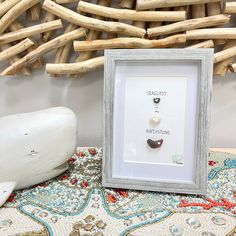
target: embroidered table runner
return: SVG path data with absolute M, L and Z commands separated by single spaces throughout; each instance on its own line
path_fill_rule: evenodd
M 5 205 L 0 210 L 0 236 L 16 235 L 21 236 L 76 236 L 80 235 L 103 236 L 122 236 L 126 235 L 139 236 L 165 236 L 172 235 L 211 236 L 236 235 L 236 154 L 216 152 L 210 152 L 208 159 L 208 188 L 206 197 L 180 194 L 173 194 L 136 191 L 129 191 L 121 189 L 105 189 L 101 187 L 101 166 L 102 150 L 98 148 L 78 148 L 77 153 L 68 161 L 69 169 L 62 175 L 49 181 L 30 188 L 14 192 L 10 197 Z

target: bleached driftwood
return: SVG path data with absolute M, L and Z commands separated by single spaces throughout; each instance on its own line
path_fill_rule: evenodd
M 225 2 L 224 5 L 224 13 L 228 13 L 231 14 L 236 13 L 236 1 L 232 2 Z
M 141 10 L 157 8 L 170 7 L 182 6 L 189 5 L 202 4 L 212 2 L 219 2 L 220 0 L 184 0 L 137 0 L 136 7 L 137 10 Z
M 208 3 L 207 6 L 207 15 L 210 16 L 217 15 L 222 13 L 221 2 L 215 2 L 211 3 Z M 225 44 L 225 40 L 223 39 L 215 39 L 214 42 L 215 45 L 220 45 Z M 222 27 L 222 25 L 220 26 L 216 26 L 216 28 L 218 27 Z
M 18 21 L 14 21 L 9 27 L 9 28 L 12 32 L 17 31 L 17 32 L 21 30 L 23 30 L 26 28 Z M 32 63 L 31 67 L 32 69 L 36 69 L 42 67 L 44 63 L 43 58 L 39 58 L 39 59 Z M 34 43 L 34 45 L 27 49 L 28 52 L 32 52 L 31 51 L 38 47 L 38 43 L 35 40 L 31 38 L 31 41 L 35 42 Z M 14 41 L 17 38 L 14 34 L 13 37 Z M 43 24 L 42 27 L 43 28 L 44 28 Z M 26 36 L 22 38 L 28 37 Z M 30 34 L 29 36 L 31 36 Z M 1 46 L 1 42 L 0 44 Z M 13 64 L 12 62 L 11 64 Z M 62 28 L 62 25 L 61 26 Z
M 57 2 L 59 4 L 64 4 L 77 2 L 80 0 L 55 0 L 55 2 Z
M 76 60 L 76 62 L 79 62 L 87 60 L 92 58 L 92 57 L 94 53 L 93 51 L 86 51 L 88 52 L 83 52 L 79 53 L 79 55 Z M 86 40 L 86 41 L 99 39 L 101 34 L 101 32 L 100 31 L 90 30 L 89 31 Z M 98 0 L 97 3 L 99 5 L 105 6 L 109 6 L 110 4 L 110 0 Z M 103 20 L 102 19 L 104 18 L 100 16 L 93 16 L 97 19 Z M 111 35 L 112 34 L 114 35 L 115 33 L 106 33 Z
M 220 2 L 214 2 L 210 3 L 207 3 L 207 15 L 210 16 L 217 15 L 222 13 L 221 4 Z
M 68 60 L 69 54 L 73 45 L 72 42 L 70 42 L 65 45 L 57 49 L 56 55 L 55 58 L 55 63 L 64 63 L 68 62 Z M 71 24 L 69 24 L 65 29 L 64 34 L 68 33 L 76 29 L 77 27 L 78 29 L 78 26 Z
M 171 45 L 179 43 L 185 43 L 186 41 L 186 35 L 184 34 L 178 34 L 180 35 L 175 35 L 162 39 L 156 40 L 152 40 L 129 37 L 131 38 L 122 38 L 106 39 L 102 40 L 82 41 L 74 41 L 74 50 L 77 51 L 90 51 L 107 49 L 118 48 L 159 48 L 168 47 Z
M 40 19 L 41 9 L 41 4 L 39 3 L 35 5 L 34 6 L 27 10 L 26 14 L 27 16 L 27 20 L 32 21 L 38 21 Z
M 205 17 L 206 15 L 205 10 L 206 12 L 205 4 L 194 4 L 196 5 L 192 5 L 191 8 L 191 15 L 192 19 L 201 18 Z M 197 44 L 199 41 L 197 40 L 195 41 L 190 42 L 193 44 Z
M 148 26 L 148 28 L 152 28 L 161 26 L 163 23 L 162 21 L 157 21 L 153 22 L 150 22 Z M 160 8 L 162 9 L 157 9 L 155 10 L 162 11 L 169 11 L 172 9 L 170 8 Z M 187 12 L 184 10 L 186 9 L 174 9 L 174 11 L 185 11 L 186 12 L 186 16 L 187 16 Z
M 170 34 L 178 32 L 182 32 L 187 30 L 191 30 L 199 28 L 203 28 L 212 26 L 224 24 L 229 22 L 230 20 L 230 16 L 221 14 L 219 15 L 213 16 L 200 18 L 187 20 L 158 27 L 153 28 L 149 28 L 147 31 L 148 37 L 158 36 Z
M 87 17 L 79 14 L 58 4 L 57 4 L 50 0 L 45 0 L 43 6 L 44 9 L 74 24 L 90 29 L 107 32 L 112 32 L 124 34 L 132 36 L 140 37 L 144 37 L 145 33 L 146 33 L 144 29 L 142 29 L 124 23 L 116 22 L 109 22 L 92 18 Z
M 119 34 L 115 33 L 108 32 L 107 35 L 107 39 L 117 38 L 119 36 L 117 35 Z M 116 22 L 119 20 L 112 19 L 108 19 L 108 21 L 112 21 L 112 22 L 116 21 Z M 133 21 L 133 25 L 137 27 L 139 27 L 139 25 L 135 25 Z M 146 27 L 140 27 L 144 29 Z M 144 23 L 145 25 L 145 22 L 141 22 Z
M 17 74 L 21 75 L 28 76 L 32 74 L 30 69 L 27 67 L 22 68 L 21 70 L 19 70 Z M 13 56 L 10 58 L 8 60 L 11 65 L 15 63 L 16 61 L 20 60 L 20 56 L 16 55 L 14 56 Z M 9 44 L 3 44 L 5 45 L 0 45 L 0 49 L 3 51 L 8 49 L 12 46 Z
M 214 47 L 214 43 L 213 40 L 208 40 L 206 41 L 202 41 L 204 42 L 197 43 L 193 45 L 188 46 L 187 48 L 213 48 Z
M 206 16 L 206 12 L 205 14 L 206 11 L 205 4 L 195 4 L 197 5 L 192 5 L 192 13 L 191 11 L 192 15 L 192 18 L 196 19 L 197 18 L 202 18 Z
M 78 6 L 78 10 L 84 12 L 114 19 L 126 20 L 151 22 L 156 21 L 165 21 L 169 22 L 176 21 L 182 21 L 186 19 L 186 12 L 184 11 L 142 11 L 138 12 L 134 10 L 124 9 L 119 9 L 108 7 L 101 6 L 94 4 L 93 4 L 80 0 Z
M 79 74 L 92 71 L 97 69 L 103 67 L 104 63 L 104 57 L 102 56 L 103 57 L 98 57 L 94 58 L 84 61 L 75 63 L 57 64 L 48 64 L 46 65 L 46 69 L 47 73 L 54 75 L 64 75 Z
M 119 6 L 120 4 L 121 9 L 122 8 L 132 9 L 134 5 L 135 1 L 136 0 L 121 0 Z
M 236 63 L 233 63 L 228 65 L 229 70 L 233 73 L 236 72 Z
M 235 57 L 234 56 L 214 64 L 214 75 L 216 75 L 225 76 L 229 69 L 228 65 L 234 62 Z M 228 40 L 225 45 L 224 44 L 223 50 L 230 48 L 236 45 L 236 40 Z
M 0 53 L 0 62 L 8 59 L 24 51 L 28 48 L 32 46 L 35 43 L 28 38 L 11 47 L 1 52 Z
M 53 34 L 53 33 L 52 29 L 51 31 L 47 31 L 42 33 L 41 36 L 41 40 L 44 42 L 48 42 L 51 38 Z M 54 21 L 56 18 L 57 17 L 53 14 L 49 12 L 46 12 L 44 18 L 43 22 L 47 23 L 48 22 Z
M 14 32 L 12 31 L 17 31 L 25 28 L 22 23 L 17 20 L 14 21 L 14 22 L 9 25 L 9 26 L 10 31 Z
M 18 31 L 23 30 L 26 28 L 18 21 L 14 21 L 9 27 L 9 28 L 12 32 L 14 31 Z M 44 63 L 43 58 L 39 58 L 39 59 L 32 63 L 31 67 L 32 69 L 36 69 L 42 67 Z M 29 52 L 30 52 L 34 50 L 34 49 L 38 47 L 38 43 L 33 39 L 31 37 L 31 39 L 34 43 L 35 44 L 26 50 Z M 14 39 L 16 38 L 14 35 Z M 44 28 L 44 27 L 45 26 L 41 27 Z M 1 46 L 1 42 L 0 44 Z M 12 62 L 11 64 L 13 64 Z
M 21 59 L 9 67 L 4 70 L 1 74 L 2 75 L 14 75 L 18 70 L 27 65 L 30 64 L 46 53 L 52 50 L 62 46 L 74 40 L 85 36 L 86 34 L 85 30 L 82 28 L 80 28 L 66 34 L 59 36 L 44 44 L 39 46 L 38 48 L 33 51 L 29 53 Z
M 57 20 L 55 21 L 54 21 L 37 25 L 15 31 L 8 33 L 0 35 L 0 44 L 3 44 L 11 42 L 28 37 L 32 36 L 33 35 L 39 34 L 43 32 L 49 31 L 61 28 L 63 27 L 62 24 L 61 20 Z
M 41 1 L 39 0 L 22 0 L 19 2 L 10 9 L 0 20 L 0 34 L 1 34 L 7 29 L 9 25 L 13 22 L 22 14 L 28 9 L 37 4 Z
M 216 63 L 226 60 L 226 59 L 231 58 L 235 56 L 236 56 L 236 46 L 234 46 L 229 48 L 228 48 L 214 54 L 214 63 Z
M 7 0 L 3 2 L 0 2 L 0 17 L 1 17 L 7 12 L 14 6 L 19 2 L 22 0 Z
M 191 30 L 186 32 L 187 38 L 187 40 L 204 39 L 236 39 L 236 28 L 208 28 L 206 29 L 201 29 Z

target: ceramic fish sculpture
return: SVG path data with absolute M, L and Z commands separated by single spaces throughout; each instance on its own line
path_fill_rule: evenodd
M 69 109 L 65 107 L 57 107 L 39 111 L 30 113 L 11 115 L 0 118 L 0 207 L 4 204 L 14 189 L 20 189 L 34 185 L 50 179 L 63 173 L 68 167 L 67 161 L 71 155 L 73 155 L 76 149 L 77 143 L 77 119 L 75 114 Z

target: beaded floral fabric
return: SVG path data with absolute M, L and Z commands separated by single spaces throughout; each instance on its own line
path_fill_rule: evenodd
M 22 236 L 71 236 L 86 235 L 97 236 L 101 235 L 110 236 L 122 236 L 126 235 L 139 236 L 166 236 L 170 235 L 203 236 L 211 236 L 236 235 L 236 156 L 225 153 L 210 153 L 208 163 L 208 188 L 206 197 L 180 194 L 171 194 L 136 191 L 129 191 L 121 189 L 106 189 L 101 187 L 101 166 L 102 150 L 98 148 L 79 148 L 76 154 L 68 160 L 69 168 L 63 175 L 46 182 L 30 188 L 14 192 L 10 197 L 5 205 L 0 210 L 0 236 L 7 236 L 13 235 Z

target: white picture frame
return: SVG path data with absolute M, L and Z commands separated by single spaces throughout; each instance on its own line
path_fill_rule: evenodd
M 204 195 L 206 193 L 208 142 L 210 115 L 210 103 L 212 82 L 213 60 L 213 49 L 121 49 L 117 50 L 111 49 L 105 51 L 104 113 L 103 172 L 102 186 L 107 187 L 153 191 L 157 191 Z

